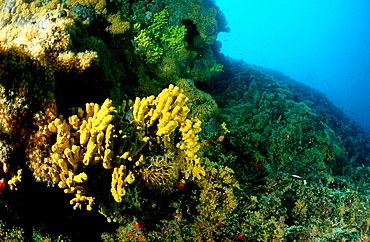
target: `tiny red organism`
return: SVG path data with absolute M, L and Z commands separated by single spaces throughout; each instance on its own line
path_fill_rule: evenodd
M 183 183 L 176 182 L 175 185 L 176 188 L 180 190 L 183 190 L 185 188 L 185 184 Z
M 127 236 L 129 238 L 131 238 L 136 234 L 132 231 L 130 231 Z
M 266 190 L 267 194 L 271 194 L 273 191 L 274 190 L 270 188 L 266 188 Z
M 133 225 L 133 226 L 138 229 L 140 230 L 145 229 L 143 228 L 147 225 L 146 224 L 142 222 L 138 222 Z
M 219 136 L 218 139 L 218 141 L 222 142 L 224 140 L 225 136 Z
M 208 146 L 215 142 L 217 139 L 210 139 L 206 141 L 201 141 L 201 145 L 204 146 Z
M 254 165 L 254 168 L 258 170 L 263 169 L 263 165 L 260 163 L 258 163 Z
M 237 236 L 237 238 L 241 238 L 244 237 L 244 233 L 239 233 Z

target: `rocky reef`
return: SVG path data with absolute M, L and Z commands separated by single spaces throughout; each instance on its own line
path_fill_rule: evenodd
M 0 5 L 0 239 L 4 241 L 369 241 L 370 205 L 369 201 L 370 155 L 370 138 L 359 126 L 348 118 L 321 93 L 295 81 L 276 71 L 254 66 L 225 57 L 219 52 L 221 45 L 216 39 L 219 32 L 228 31 L 226 19 L 212 0 L 154 0 L 135 1 L 113 0 L 4 0 Z

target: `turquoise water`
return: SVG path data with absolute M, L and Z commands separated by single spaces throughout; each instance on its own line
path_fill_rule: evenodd
M 223 45 L 221 52 L 237 59 L 242 59 L 248 63 L 277 70 L 296 80 L 304 83 L 325 93 L 331 101 L 370 133 L 370 77 L 370 2 L 365 0 L 318 1 L 314 0 L 299 1 L 287 0 L 277 1 L 273 0 L 257 1 L 237 1 L 217 0 L 216 3 L 227 17 L 231 33 L 220 33 L 219 38 Z

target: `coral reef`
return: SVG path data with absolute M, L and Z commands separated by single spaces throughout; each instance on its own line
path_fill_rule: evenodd
M 194 119 L 190 120 L 185 118 L 190 110 L 185 104 L 188 100 L 179 87 L 171 85 L 156 96 L 151 96 L 141 99 L 137 97 L 131 108 L 124 103 L 117 109 L 112 106 L 112 101 L 108 99 L 101 105 L 87 102 L 85 112 L 82 108 L 72 109 L 72 115 L 66 121 L 61 117 L 49 122 L 47 136 L 55 136 L 55 143 L 48 149 L 49 155 L 48 159 L 55 170 L 52 174 L 52 182 L 58 183 L 59 188 L 63 188 L 65 193 L 72 193 L 77 196 L 70 201 L 74 209 L 81 208 L 84 203 L 90 211 L 95 198 L 88 195 L 90 175 L 87 171 L 89 166 L 94 166 L 96 170 L 99 163 L 106 170 L 113 170 L 111 186 L 111 192 L 116 202 L 122 202 L 122 197 L 126 194 L 125 187 L 133 183 L 136 179 L 134 174 L 139 174 L 143 177 L 142 181 L 150 187 L 162 185 L 174 181 L 173 177 L 181 177 L 182 181 L 200 179 L 205 173 L 197 154 L 200 147 L 197 134 L 200 130 L 201 121 Z M 172 162 L 153 162 L 154 155 L 146 156 L 142 154 L 155 153 L 171 157 Z M 148 143 L 152 145 L 156 144 L 159 148 L 149 151 L 143 149 Z M 176 143 L 174 135 L 175 131 L 181 134 L 181 140 Z M 39 175 L 35 169 L 35 176 L 41 179 L 44 175 Z M 182 172 L 182 176 L 174 172 Z M 157 166 L 153 171 L 152 166 Z
M 290 79 L 279 72 L 232 60 L 219 53 L 221 46 L 216 40 L 218 32 L 229 30 L 224 16 L 212 0 L 115 1 L 103 0 L 44 0 L 26 1 L 4 0 L 0 5 L 0 241 L 323 241 L 369 241 L 369 218 L 370 138 L 322 94 Z

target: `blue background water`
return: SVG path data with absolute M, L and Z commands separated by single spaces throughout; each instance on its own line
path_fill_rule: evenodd
M 231 29 L 231 33 L 221 33 L 218 38 L 223 44 L 221 52 L 236 59 L 242 59 L 248 63 L 277 70 L 297 81 L 302 82 L 325 93 L 332 102 L 363 127 L 370 133 L 370 0 L 233 0 L 217 0 L 216 3 L 225 15 Z

